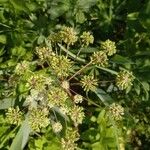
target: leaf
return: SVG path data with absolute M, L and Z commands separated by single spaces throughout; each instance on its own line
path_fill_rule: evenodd
M 5 44 L 6 44 L 6 36 L 4 35 L 0 35 L 0 43 Z
M 115 75 L 119 74 L 115 71 L 107 68 L 106 68 L 98 66 L 95 66 L 98 68 L 105 71 Z
M 23 11 L 27 13 L 29 12 L 29 10 L 26 6 L 26 4 L 24 0 L 9 0 L 9 2 L 13 5 L 14 9 L 16 9 L 18 11 Z
M 64 47 L 60 44 L 57 45 L 64 51 L 72 58 L 78 61 L 83 62 L 87 62 L 83 59 L 78 57 L 69 51 Z
M 128 20 L 134 20 L 138 19 L 139 13 L 140 12 L 132 12 L 134 13 L 129 13 L 127 16 Z
M 15 102 L 15 99 L 13 98 L 6 98 L 2 100 L 0 100 L 0 110 L 3 109 L 8 109 L 10 107 L 14 106 Z
M 92 7 L 95 3 L 96 5 L 97 0 L 78 0 L 76 6 L 76 7 L 81 9 L 87 12 L 91 6 Z
M 45 39 L 45 36 L 41 35 L 40 35 L 37 40 L 37 44 L 39 44 L 39 45 L 43 43 Z
M 119 64 L 127 64 L 125 63 L 133 64 L 133 62 L 132 62 L 128 59 L 127 58 L 120 55 L 116 55 L 110 60 L 113 62 Z
M 76 14 L 76 22 L 80 23 L 84 23 L 86 20 L 84 13 L 82 11 L 78 11 Z
M 112 98 L 103 90 L 99 88 L 98 88 L 94 91 L 92 92 L 96 92 L 95 93 L 99 98 L 106 106 L 114 102 Z
M 10 147 L 10 150 L 23 150 L 28 141 L 29 136 L 30 132 L 30 129 L 27 118 L 26 119 L 22 124 L 17 134 L 12 143 Z
M 25 55 L 26 53 L 26 49 L 20 46 L 19 47 L 15 47 L 11 49 L 12 55 L 20 57 Z

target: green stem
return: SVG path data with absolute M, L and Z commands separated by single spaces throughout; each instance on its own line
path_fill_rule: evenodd
M 92 61 L 89 62 L 89 63 L 84 66 L 79 70 L 72 76 L 67 80 L 69 81 L 70 80 L 80 73 L 87 67 L 92 64 Z

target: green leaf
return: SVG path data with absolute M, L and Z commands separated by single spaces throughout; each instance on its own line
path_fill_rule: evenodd
M 86 20 L 84 13 L 82 11 L 78 11 L 76 14 L 76 22 L 80 23 L 84 23 Z
M 95 66 L 98 68 L 105 71 L 110 73 L 114 75 L 117 75 L 118 73 L 116 71 L 106 68 L 98 66 Z
M 27 118 L 26 119 L 22 124 L 17 134 L 12 143 L 10 147 L 10 150 L 23 150 L 28 141 L 29 136 L 30 132 L 30 129 Z
M 14 106 L 15 102 L 15 98 L 6 98 L 1 100 L 0 101 L 0 110 L 3 109 L 8 109 L 10 107 Z
M 94 91 L 93 91 L 99 98 L 106 106 L 114 102 L 114 100 L 103 90 L 98 88 Z
M 127 58 L 120 55 L 116 55 L 110 60 L 113 62 L 119 64 L 127 64 L 125 63 L 133 64 L 133 62 L 132 62 L 128 59 Z
M 24 0 L 9 0 L 9 1 L 13 6 L 15 10 L 19 11 L 23 11 L 27 13 L 29 12 L 29 10 L 26 6 L 26 4 Z
M 0 35 L 0 43 L 5 44 L 6 44 L 6 36 L 4 35 Z
M 24 56 L 26 53 L 26 49 L 20 46 L 18 47 L 13 47 L 15 48 L 11 49 L 12 55 L 19 57 Z

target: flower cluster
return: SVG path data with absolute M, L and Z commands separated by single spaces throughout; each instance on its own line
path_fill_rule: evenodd
M 23 114 L 20 110 L 18 106 L 15 108 L 9 108 L 7 112 L 6 111 L 6 116 L 8 123 L 18 125 L 22 122 L 23 118 Z
M 52 80 L 51 78 L 47 78 L 45 77 L 41 74 L 33 74 L 28 80 L 26 86 L 27 87 L 30 89 L 34 89 L 39 90 L 45 89 L 45 85 L 50 84 L 51 84 Z
M 132 73 L 133 72 L 130 72 L 126 70 L 123 70 L 119 72 L 116 79 L 116 83 L 118 87 L 122 90 L 126 89 L 131 86 L 132 86 L 132 83 L 134 79 L 134 77 Z
M 69 90 L 70 86 L 68 81 L 64 80 L 61 84 L 61 87 L 66 90 Z
M 83 101 L 83 97 L 79 94 L 76 94 L 74 97 L 74 102 L 77 104 L 82 102 Z
M 86 76 L 88 75 L 84 76 L 81 80 L 81 83 L 84 90 L 88 92 L 89 90 L 94 91 L 95 90 L 97 85 L 98 85 L 98 82 L 96 78 L 95 80 L 93 75 L 90 75 Z
M 108 39 L 109 40 L 105 40 L 107 41 L 101 43 L 101 47 L 100 47 L 102 51 L 103 49 L 105 53 L 109 56 L 111 56 L 116 53 L 116 47 L 115 42 L 112 41 Z
M 54 71 L 54 75 L 55 74 L 59 77 L 67 77 L 68 76 L 72 66 L 72 62 L 64 56 L 62 54 L 61 56 L 55 55 L 57 56 L 53 56 L 49 61 L 50 61 L 50 65 Z
M 73 105 L 75 106 L 71 109 L 69 113 L 72 120 L 73 120 L 74 124 L 76 127 L 80 124 L 81 124 L 84 118 L 84 115 L 83 108 L 76 105 Z
M 52 128 L 55 133 L 61 132 L 62 128 L 63 128 L 61 123 L 60 122 L 56 122 L 52 124 Z
M 77 130 L 73 130 L 73 129 L 68 127 L 66 131 L 66 133 L 65 138 L 62 138 L 61 141 L 62 149 L 65 150 L 75 150 L 77 148 L 77 144 L 75 142 L 79 139 L 79 135 Z
M 83 32 L 81 36 L 80 36 L 82 43 L 82 47 L 86 46 L 86 47 L 90 45 L 88 44 L 93 44 L 94 40 L 94 37 L 89 33 L 91 32 Z
M 28 113 L 29 117 L 28 115 L 29 120 L 29 124 L 32 130 L 38 132 L 39 132 L 41 128 L 46 127 L 49 125 L 48 111 L 45 107 L 45 109 L 39 109 L 41 108 L 35 109 L 37 108 L 31 108 L 33 109 L 29 110 L 29 115 Z
M 66 43 L 68 45 L 74 45 L 74 44 L 77 40 L 77 34 L 73 28 L 71 27 L 62 26 L 62 27 L 59 33 L 61 37 L 65 44 Z
M 53 33 L 49 35 L 48 40 L 53 44 L 57 43 L 62 42 L 62 34 L 61 36 L 60 32 L 56 32 L 58 33 Z
M 91 59 L 92 63 L 97 65 L 101 67 L 106 67 L 108 64 L 108 59 L 106 53 L 102 51 L 97 51 L 99 52 L 94 52 L 94 53 L 91 57 Z
M 36 47 L 36 52 L 38 56 L 41 60 L 46 60 L 50 58 L 50 56 L 52 56 L 56 54 L 52 51 L 53 50 L 47 47 Z
M 48 104 L 50 108 L 51 108 L 55 106 L 64 106 L 66 102 L 67 98 L 68 100 L 68 95 L 67 94 L 62 88 L 56 87 L 52 87 L 49 92 L 48 97 L 48 102 L 49 100 Z
M 23 61 L 19 63 L 18 63 L 16 67 L 14 72 L 16 73 L 14 74 L 21 75 L 22 75 L 28 71 L 29 71 L 30 63 L 27 61 Z
M 114 103 L 110 105 L 109 110 L 109 111 L 112 116 L 111 117 L 115 118 L 113 119 L 117 121 L 122 120 L 122 118 L 124 114 L 124 109 L 121 105 Z

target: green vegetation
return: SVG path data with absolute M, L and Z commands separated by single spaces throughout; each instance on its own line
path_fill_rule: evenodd
M 150 91 L 150 6 L 150 1 L 142 0 L 140 1 L 134 0 L 39 0 L 0 0 L 0 149 L 5 150 L 88 150 L 148 150 L 150 143 L 150 99 L 149 95 Z

